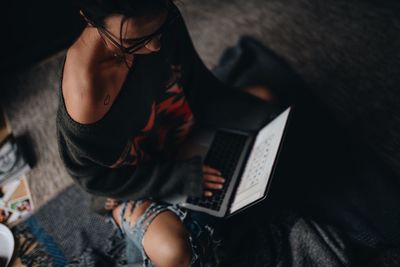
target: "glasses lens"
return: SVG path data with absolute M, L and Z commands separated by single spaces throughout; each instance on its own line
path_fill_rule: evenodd
M 136 43 L 128 47 L 121 45 L 119 41 L 110 33 L 104 28 L 100 27 L 98 27 L 99 32 L 103 35 L 108 39 L 117 47 L 124 53 L 131 54 L 137 51 L 149 43 L 155 38 L 160 38 L 171 25 L 179 17 L 179 13 L 174 9 L 170 9 L 172 10 L 169 10 L 168 15 L 165 22 L 161 25 L 159 29 L 153 33 L 145 37 L 144 37 Z
M 166 33 L 166 32 L 177 19 L 179 16 L 179 12 L 174 8 L 173 8 L 168 11 L 168 13 L 167 17 L 165 21 L 160 27 L 158 30 L 148 36 L 145 37 L 136 44 L 133 45 L 127 48 L 128 53 L 133 53 L 143 47 L 149 43 L 155 38 L 161 38 L 162 35 Z

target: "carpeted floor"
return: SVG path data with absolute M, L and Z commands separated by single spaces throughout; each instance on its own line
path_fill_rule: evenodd
M 177 3 L 181 8 L 199 53 L 209 67 L 214 67 L 224 48 L 235 44 L 239 36 L 246 34 L 253 35 L 285 59 L 304 79 L 313 93 L 342 124 L 346 126 L 350 133 L 369 144 L 394 170 L 400 170 L 400 144 L 398 140 L 400 131 L 399 100 L 396 88 L 400 78 L 400 35 L 399 1 L 341 0 L 328 2 L 316 0 L 249 0 L 245 1 L 233 0 L 209 0 L 203 1 L 187 0 Z M 3 83 L 1 101 L 11 122 L 15 135 L 24 137 L 35 161 L 34 167 L 28 176 L 34 202 L 38 208 L 72 182 L 63 168 L 58 155 L 55 136 L 55 115 L 60 67 L 63 51 L 24 73 L 9 78 L 8 83 Z

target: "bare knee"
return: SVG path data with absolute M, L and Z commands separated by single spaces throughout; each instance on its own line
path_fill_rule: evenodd
M 169 211 L 167 211 L 158 215 L 149 226 L 149 227 L 144 237 L 143 243 L 146 254 L 157 267 L 185 267 L 189 266 L 192 255 L 191 254 L 191 250 L 188 233 L 181 221 L 175 214 Z
M 245 92 L 256 97 L 265 102 L 277 103 L 278 101 L 277 97 L 274 95 L 270 89 L 264 86 L 260 85 L 254 85 L 252 86 L 248 86 L 241 89 Z

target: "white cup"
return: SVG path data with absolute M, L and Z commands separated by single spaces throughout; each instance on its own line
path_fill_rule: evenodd
M 14 238 L 12 233 L 6 225 L 0 224 L 0 258 L 5 259 L 5 263 L 6 263 L 5 267 L 7 267 L 10 262 L 13 255 L 15 242 L 14 243 Z

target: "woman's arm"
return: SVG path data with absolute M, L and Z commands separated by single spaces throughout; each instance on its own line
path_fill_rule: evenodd
M 160 199 L 175 193 L 181 193 L 196 196 L 201 196 L 203 190 L 202 183 L 202 162 L 200 157 L 195 157 L 188 160 L 180 161 L 173 158 L 159 158 L 140 163 L 136 165 L 126 165 L 112 169 L 109 164 L 89 153 L 91 149 L 98 150 L 98 148 L 89 146 L 86 144 L 91 144 L 95 146 L 93 142 L 93 136 L 90 141 L 80 137 L 78 142 L 86 145 L 77 144 L 77 137 L 72 138 L 62 130 L 58 130 L 58 137 L 59 148 L 61 157 L 68 172 L 79 185 L 86 191 L 96 195 L 125 199 L 155 198 Z M 103 153 L 107 153 L 107 149 L 104 149 Z

